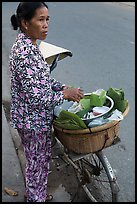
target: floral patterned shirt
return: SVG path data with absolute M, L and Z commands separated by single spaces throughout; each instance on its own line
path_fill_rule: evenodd
M 32 129 L 36 131 L 48 131 L 49 127 L 51 128 L 52 123 L 53 119 L 53 110 L 56 105 L 60 105 L 64 99 L 64 95 L 62 90 L 64 85 L 53 78 L 51 78 L 50 72 L 50 68 L 39 49 L 38 45 L 34 45 L 29 37 L 25 33 L 21 32 L 17 36 L 16 40 L 11 49 L 11 52 L 9 58 L 9 65 L 11 76 L 11 123 L 12 127 L 22 129 Z

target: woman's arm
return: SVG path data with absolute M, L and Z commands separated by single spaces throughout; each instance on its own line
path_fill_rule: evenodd
M 65 84 L 63 84 L 63 83 L 58 81 L 54 78 L 51 78 L 50 80 L 51 86 L 53 91 L 59 91 L 63 90 L 64 86 L 65 88 Z
M 33 57 L 30 53 L 26 58 L 22 57 L 18 58 L 16 65 L 16 70 L 18 79 L 22 85 L 23 89 L 23 90 L 25 93 L 26 98 L 26 102 L 33 105 L 34 106 L 38 107 L 42 105 L 46 107 L 44 108 L 51 109 L 55 107 L 55 106 L 60 104 L 62 103 L 64 99 L 64 95 L 63 91 L 60 91 L 56 93 L 54 91 L 52 88 L 53 84 L 53 81 L 51 81 L 49 76 L 50 72 L 48 65 L 47 64 L 47 69 L 43 68 L 41 63 L 39 62 L 37 65 L 36 63 L 33 59 Z M 61 88 L 62 86 L 61 84 L 57 83 L 56 82 L 57 87 Z

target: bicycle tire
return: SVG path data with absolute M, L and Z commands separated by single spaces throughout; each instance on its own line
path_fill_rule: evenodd
M 92 154 L 86 158 L 83 158 L 75 162 L 78 167 L 79 167 L 80 171 L 79 171 L 75 169 L 75 172 L 79 183 L 85 192 L 88 199 L 93 202 L 118 202 L 118 195 L 119 189 L 117 181 L 112 168 L 110 165 L 107 158 L 107 164 L 105 159 L 104 161 L 104 155 L 101 151 L 102 154 L 101 155 L 96 153 Z M 113 174 L 113 178 L 112 179 L 110 174 Z

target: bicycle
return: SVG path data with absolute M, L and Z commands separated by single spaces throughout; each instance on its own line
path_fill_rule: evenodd
M 118 202 L 118 197 L 120 189 L 118 183 L 116 176 L 112 167 L 107 157 L 104 153 L 103 149 L 109 146 L 114 145 L 120 142 L 119 133 L 120 125 L 120 121 L 114 121 L 96 128 L 99 128 L 100 135 L 104 133 L 104 127 L 106 126 L 107 131 L 115 127 L 115 135 L 113 135 L 113 138 L 109 135 L 110 138 L 106 139 L 103 144 L 102 147 L 98 147 L 97 152 L 94 148 L 94 151 L 89 153 L 81 153 L 77 152 L 74 146 L 72 148 L 72 144 L 70 141 L 69 142 L 67 137 L 72 137 L 67 135 L 70 131 L 68 130 L 62 130 L 61 128 L 57 127 L 54 124 L 54 135 L 55 139 L 58 144 L 61 151 L 58 155 L 64 162 L 60 168 L 64 167 L 64 165 L 71 165 L 74 169 L 75 174 L 78 182 L 78 189 L 74 197 L 71 202 L 73 202 L 80 188 L 82 188 L 86 194 L 87 198 L 92 202 Z M 123 114 L 124 118 L 126 116 L 129 110 L 129 105 L 126 110 Z M 75 140 L 74 139 L 76 135 L 72 138 L 69 139 L 75 144 Z M 80 133 L 77 131 L 71 131 L 72 133 L 76 132 Z M 80 134 L 78 134 L 78 137 L 80 137 Z M 91 133 L 94 134 L 96 133 Z M 66 135 L 61 135 L 64 134 Z
M 121 140 L 119 138 L 120 121 L 114 121 L 105 125 L 101 125 L 100 127 L 90 128 L 81 133 L 81 131 L 71 131 L 62 129 L 57 127 L 53 125 L 54 129 L 54 138 L 58 145 L 58 149 L 62 151 L 55 157 L 60 157 L 64 162 L 62 165 L 63 168 L 65 163 L 65 165 L 71 165 L 74 169 L 75 173 L 78 183 L 78 187 L 83 189 L 86 194 L 88 198 L 91 202 L 118 202 L 118 194 L 120 190 L 116 176 L 112 167 L 108 159 L 104 153 L 103 149 L 116 143 Z M 57 65 L 58 61 L 63 59 L 68 56 L 72 57 L 72 52 L 68 50 L 48 43 L 42 42 L 40 46 L 41 51 L 46 60 L 50 65 L 51 73 Z M 96 134 L 100 140 L 96 146 L 96 139 L 90 139 L 94 141 L 89 141 L 93 146 L 88 149 L 82 147 L 77 146 L 77 142 L 78 138 L 82 138 L 82 142 L 86 139 L 83 137 L 83 133 L 88 135 L 94 135 L 97 139 Z M 123 115 L 124 117 L 128 114 L 129 110 L 129 104 Z M 71 134 L 75 134 L 73 138 L 71 138 Z M 80 151 L 80 147 L 84 150 L 82 154 L 82 151 Z M 74 201 L 75 195 L 72 201 Z

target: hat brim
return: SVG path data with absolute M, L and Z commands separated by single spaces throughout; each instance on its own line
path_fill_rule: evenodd
M 58 61 L 63 59 L 68 56 L 72 57 L 72 53 L 71 51 L 61 47 L 57 46 L 54 45 L 43 41 L 39 44 L 39 48 L 48 64 L 52 64 L 57 55 L 59 54 L 59 58 Z

